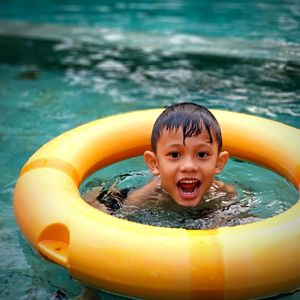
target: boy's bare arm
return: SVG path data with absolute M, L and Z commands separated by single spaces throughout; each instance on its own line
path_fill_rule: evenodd
M 142 187 L 142 188 L 129 192 L 125 200 L 126 204 L 133 205 L 135 205 L 143 202 L 148 199 L 149 199 L 149 197 L 155 190 L 159 184 L 159 180 L 158 179 L 154 179 L 154 180 Z M 97 199 L 102 190 L 102 187 L 96 187 L 92 189 L 83 194 L 82 197 L 88 204 L 104 212 L 110 214 L 111 212 L 106 206 Z M 116 188 L 114 184 L 110 189 L 109 192 Z
M 135 205 L 141 203 L 146 200 L 149 199 L 149 196 L 154 193 L 156 188 L 159 186 L 160 182 L 160 180 L 156 178 L 152 181 L 144 186 L 136 190 L 129 192 L 129 193 L 125 201 L 126 201 L 127 204 L 131 204 Z
M 218 180 L 214 180 L 214 185 L 216 185 L 217 189 L 222 192 L 224 192 L 230 196 L 232 196 L 236 195 L 236 191 L 234 187 L 234 186 L 227 184 L 226 184 L 223 182 Z
M 86 201 L 84 202 L 86 202 L 90 205 L 106 213 L 110 213 L 109 212 L 104 204 L 100 203 L 97 198 L 97 196 L 101 193 L 102 189 L 102 187 L 96 187 L 90 190 L 81 197 Z

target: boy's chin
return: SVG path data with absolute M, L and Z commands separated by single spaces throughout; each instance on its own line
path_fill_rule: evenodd
M 202 198 L 198 199 L 200 198 L 192 199 L 177 199 L 175 198 L 174 200 L 178 205 L 186 207 L 195 207 L 199 205 L 202 201 Z

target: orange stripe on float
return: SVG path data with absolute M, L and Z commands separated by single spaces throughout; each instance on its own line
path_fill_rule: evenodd
M 225 280 L 224 259 L 223 257 L 224 253 L 222 245 L 218 236 L 218 229 L 212 230 L 187 230 L 189 237 L 190 247 L 191 281 L 191 295 L 190 299 L 206 299 L 219 300 L 224 299 Z
M 65 173 L 71 177 L 78 186 L 80 182 L 80 181 L 78 173 L 74 167 L 69 163 L 64 160 L 55 158 L 47 158 L 43 159 L 38 159 L 28 163 L 23 167 L 20 173 L 20 176 L 29 171 L 38 168 L 52 168 L 57 169 Z

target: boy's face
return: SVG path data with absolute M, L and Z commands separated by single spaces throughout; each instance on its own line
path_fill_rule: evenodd
M 195 206 L 199 204 L 210 187 L 214 179 L 215 174 L 220 173 L 227 161 L 229 153 L 225 152 L 218 153 L 218 147 L 214 138 L 212 144 L 209 143 L 209 134 L 205 131 L 196 136 L 188 137 L 185 140 L 185 144 L 183 144 L 183 134 L 182 129 L 175 131 L 171 131 L 163 130 L 157 144 L 157 152 L 145 151 L 145 159 L 148 166 L 153 175 L 160 175 L 161 184 L 163 189 L 172 197 L 177 204 L 184 206 Z

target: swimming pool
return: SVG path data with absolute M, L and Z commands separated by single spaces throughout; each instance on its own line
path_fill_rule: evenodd
M 183 99 L 200 103 L 208 107 L 248 113 L 276 120 L 299 128 L 300 102 L 300 52 L 299 21 L 300 9 L 298 1 L 253 1 L 249 3 L 234 1 L 164 1 L 152 3 L 152 1 L 110 1 L 104 2 L 90 1 L 88 5 L 77 1 L 66 1 L 60 4 L 52 1 L 12 1 L 0 4 L 0 93 L 1 121 L 0 126 L 1 156 L 0 247 L 1 258 L 0 294 L 3 299 L 39 299 L 50 298 L 59 288 L 70 298 L 80 293 L 80 285 L 70 280 L 66 272 L 59 267 L 46 262 L 33 254 L 28 246 L 21 238 L 12 213 L 12 194 L 19 170 L 31 154 L 44 143 L 68 129 L 103 116 L 139 109 L 153 108 L 180 101 Z M 294 299 L 300 297 L 298 293 L 281 298 Z

